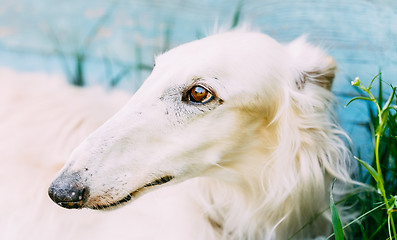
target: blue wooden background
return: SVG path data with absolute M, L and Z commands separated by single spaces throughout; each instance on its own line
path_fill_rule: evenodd
M 212 31 L 215 25 L 229 28 L 238 14 L 240 21 L 249 23 L 254 27 L 282 42 L 288 42 L 306 33 L 310 41 L 325 47 L 338 63 L 339 68 L 333 89 L 340 101 L 338 111 L 343 126 L 353 139 L 356 151 L 369 158 L 372 144 L 371 136 L 365 126 L 368 119 L 367 106 L 363 103 L 355 103 L 347 109 L 343 107 L 356 92 L 350 85 L 350 81 L 358 75 L 366 84 L 381 70 L 385 81 L 396 85 L 397 63 L 397 1 L 391 0 L 260 0 L 243 1 L 237 0 L 114 0 L 68 0 L 0 0 L 0 67 L 9 67 L 21 71 L 40 71 L 65 74 L 70 79 L 75 72 L 76 56 L 84 54 L 83 73 L 88 84 L 100 83 L 109 88 L 111 80 L 117 81 L 117 87 L 126 89 L 132 92 L 136 90 L 148 74 L 153 63 L 153 56 L 169 48 L 204 36 Z

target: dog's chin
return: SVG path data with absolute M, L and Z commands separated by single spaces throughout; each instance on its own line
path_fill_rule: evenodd
M 119 200 L 111 202 L 106 201 L 106 204 L 100 203 L 94 203 L 98 201 L 93 200 L 91 201 L 87 201 L 87 203 L 83 207 L 92 209 L 97 210 L 111 210 L 116 209 L 125 205 L 133 200 L 134 200 L 142 196 L 148 192 L 164 186 L 165 185 L 169 185 L 171 181 L 176 177 L 172 176 L 164 176 L 149 183 L 145 185 L 130 193 L 123 198 Z M 99 202 L 103 202 L 103 199 L 102 201 Z

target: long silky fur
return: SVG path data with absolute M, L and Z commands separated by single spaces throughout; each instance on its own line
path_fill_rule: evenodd
M 330 91 L 335 69 L 335 62 L 321 50 L 306 43 L 305 38 L 300 38 L 288 46 L 296 68 L 291 73 L 291 80 L 283 86 L 283 95 L 278 97 L 279 101 L 274 103 L 275 109 L 269 124 L 263 128 L 272 132 L 270 140 L 266 135 L 255 134 L 259 143 L 278 142 L 273 149 L 266 149 L 274 144 L 259 144 L 248 150 L 245 159 L 239 159 L 247 164 L 262 170 L 253 176 L 251 171 L 244 172 L 244 167 L 235 168 L 235 166 L 218 166 L 230 174 L 231 181 L 208 179 L 198 180 L 203 197 L 202 201 L 214 230 L 220 239 L 287 239 L 292 236 L 296 239 L 307 239 L 319 236 L 326 236 L 331 230 L 330 212 L 328 211 L 331 180 L 336 178 L 340 183 L 339 188 L 334 190 L 335 194 L 343 195 L 349 190 L 353 181 L 350 176 L 350 163 L 351 155 L 346 145 L 349 140 L 347 136 L 337 123 L 333 107 L 335 102 L 334 96 Z M 304 53 L 305 60 L 300 59 Z M 260 111 L 260 107 L 252 106 Z M 264 102 L 269 99 L 260 99 Z

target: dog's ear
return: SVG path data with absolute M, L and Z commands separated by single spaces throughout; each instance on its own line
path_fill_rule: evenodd
M 296 80 L 296 85 L 298 89 L 303 89 L 307 83 L 313 83 L 329 90 L 331 90 L 332 83 L 335 75 L 336 64 L 332 57 L 328 56 L 323 50 L 317 47 L 311 45 L 306 41 L 306 37 L 302 37 L 295 40 L 287 45 L 287 49 L 290 54 L 292 58 L 293 64 L 296 68 L 297 74 Z

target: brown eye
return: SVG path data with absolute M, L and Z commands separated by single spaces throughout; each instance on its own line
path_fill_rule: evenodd
M 208 102 L 213 99 L 213 95 L 210 91 L 205 88 L 201 86 L 194 86 L 189 90 L 188 95 L 189 101 L 195 103 L 204 103 Z

